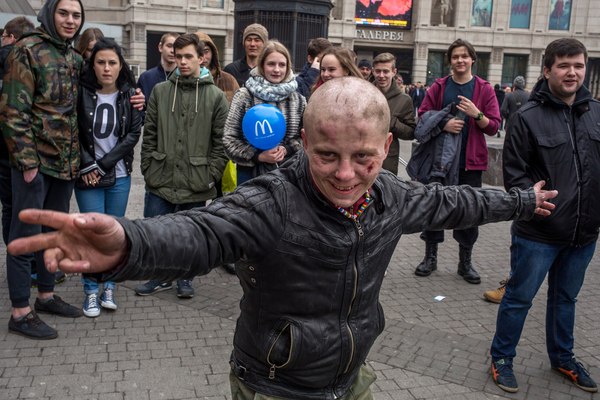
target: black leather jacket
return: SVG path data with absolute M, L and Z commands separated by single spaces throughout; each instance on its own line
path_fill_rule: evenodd
M 117 101 L 117 115 L 119 126 L 118 144 L 108 153 L 97 161 L 95 157 L 93 126 L 97 100 L 96 89 L 88 86 L 85 82 L 81 82 L 78 100 L 78 118 L 81 154 L 81 163 L 80 174 L 84 174 L 100 167 L 102 175 L 114 167 L 120 160 L 124 161 L 127 171 L 131 174 L 134 154 L 134 148 L 140 137 L 143 120 L 141 112 L 134 109 L 130 103 L 130 98 L 136 91 L 127 85 L 120 89 Z
M 356 222 L 345 217 L 316 190 L 309 175 L 306 157 L 301 151 L 278 170 L 261 176 L 241 186 L 232 194 L 218 199 L 205 208 L 138 221 L 121 220 L 132 248 L 128 261 L 115 271 L 102 277 L 111 280 L 146 279 L 150 277 L 167 280 L 207 273 L 224 262 L 238 261 L 236 270 L 245 294 L 240 303 L 241 312 L 235 332 L 232 365 L 234 373 L 255 391 L 272 396 L 296 399 L 333 399 L 344 395 L 353 382 L 373 343 L 384 327 L 384 314 L 378 298 L 384 274 L 401 235 L 429 230 L 460 228 L 512 218 L 531 218 L 535 207 L 534 190 L 520 191 L 479 190 L 469 187 L 444 187 L 436 184 L 428 186 L 402 181 L 389 172 L 382 172 L 371 189 L 374 200 Z
M 504 181 L 506 189 L 513 187 L 525 188 L 540 180 L 546 180 L 545 189 L 558 189 L 558 196 L 552 201 L 557 207 L 548 218 L 537 217 L 529 221 L 520 221 L 513 223 L 512 232 L 520 236 L 545 243 L 576 246 L 583 246 L 597 240 L 600 224 L 600 209 L 597 203 L 600 190 L 600 102 L 593 100 L 588 90 L 584 87 L 580 88 L 573 105 L 569 106 L 552 95 L 545 80 L 541 80 L 535 87 L 529 102 L 517 111 L 507 127 L 507 134 L 503 151 Z

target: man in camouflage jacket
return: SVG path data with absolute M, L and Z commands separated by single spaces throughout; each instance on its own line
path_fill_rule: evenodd
M 0 121 L 5 140 L 10 154 L 13 204 L 13 215 L 9 237 L 13 240 L 20 237 L 27 237 L 42 231 L 41 226 L 24 224 L 17 219 L 19 211 L 26 208 L 39 208 L 63 211 L 68 211 L 70 199 L 80 163 L 76 108 L 78 78 L 83 60 L 72 47 L 72 42 L 80 31 L 84 21 L 83 5 L 80 0 L 47 0 L 37 16 L 41 26 L 31 33 L 23 36 L 9 55 L 0 106 Z M 30 258 L 7 256 L 7 276 L 12 309 L 8 330 L 35 339 L 51 339 L 57 337 L 57 332 L 40 320 L 29 305 L 31 264 Z M 34 310 L 70 317 L 82 316 L 80 309 L 67 304 L 54 294 L 54 276 L 44 268 L 38 268 L 38 293 Z M 44 265 L 41 253 L 36 255 L 37 265 Z

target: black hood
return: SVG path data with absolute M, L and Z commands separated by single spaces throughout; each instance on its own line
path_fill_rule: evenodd
M 555 105 L 563 107 L 568 107 L 568 105 L 553 95 L 549 87 L 547 79 L 541 78 L 536 84 L 532 90 L 531 94 L 529 99 L 534 101 L 545 102 L 550 102 Z M 576 93 L 576 97 L 572 106 L 577 106 L 583 103 L 589 102 L 592 98 L 591 93 L 583 84 Z
M 45 31 L 53 38 L 60 41 L 64 41 L 58 34 L 56 30 L 54 19 L 54 14 L 57 6 L 60 0 L 47 0 L 42 7 L 38 14 L 37 20 L 39 21 L 44 31 Z M 85 22 L 85 17 L 84 8 L 81 0 L 77 0 L 81 7 L 82 13 L 82 17 L 80 26 L 76 33 L 72 39 L 68 40 L 68 42 L 73 43 L 81 31 Z

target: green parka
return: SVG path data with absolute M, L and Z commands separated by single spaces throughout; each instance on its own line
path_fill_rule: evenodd
M 214 85 L 212 76 L 207 69 L 202 68 L 199 77 L 182 77 L 177 69 L 170 77 L 168 81 L 156 85 L 151 93 L 147 108 L 141 153 L 141 169 L 145 179 L 147 190 L 174 204 L 182 204 L 209 200 L 216 197 L 215 183 L 221 179 L 227 161 L 222 142 L 224 126 L 228 111 L 228 102 L 223 92 Z

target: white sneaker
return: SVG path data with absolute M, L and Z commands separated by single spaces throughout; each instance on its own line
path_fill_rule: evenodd
M 83 306 L 82 310 L 84 315 L 88 317 L 96 317 L 100 315 L 100 308 L 98 304 L 97 293 L 94 293 L 86 295 Z
M 116 310 L 117 309 L 117 305 L 114 300 L 114 293 L 113 289 L 105 289 L 100 299 L 100 303 L 102 307 L 108 309 L 112 310 Z

